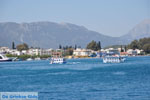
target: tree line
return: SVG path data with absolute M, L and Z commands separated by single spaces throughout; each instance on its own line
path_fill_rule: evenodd
M 93 40 L 91 42 L 87 44 L 86 48 L 89 49 L 96 51 L 101 50 L 101 42 L 99 41 L 97 42 Z
M 126 50 L 125 51 L 128 49 L 133 49 L 133 50 L 137 49 L 141 49 L 144 50 L 145 53 L 150 53 L 150 38 L 143 38 L 141 39 L 132 41 L 129 45 L 121 47 L 122 48 L 124 47 Z M 81 48 L 81 46 L 76 46 L 78 45 L 72 46 L 65 45 L 67 46 L 58 45 L 60 46 L 58 48 L 65 51 L 65 54 L 63 55 L 71 55 L 73 54 L 73 50 L 75 50 L 77 48 Z M 101 46 L 101 42 L 99 41 L 97 42 L 93 40 L 87 44 L 86 49 L 90 49 L 96 51 L 100 51 L 102 47 Z M 17 50 L 21 51 L 24 50 L 28 50 L 29 48 L 29 46 L 25 43 L 17 45 L 16 48 L 15 48 L 15 44 L 16 43 L 12 42 L 12 49 L 17 49 Z
M 133 50 L 137 49 L 141 49 L 144 50 L 145 53 L 150 53 L 150 38 L 143 38 L 141 39 L 132 41 L 127 47 L 129 48 L 127 49 L 133 49 Z

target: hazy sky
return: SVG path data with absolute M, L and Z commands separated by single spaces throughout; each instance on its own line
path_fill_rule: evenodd
M 0 0 L 0 22 L 6 22 L 10 21 L 17 22 L 23 22 L 44 21 L 48 21 L 60 23 L 62 22 L 66 22 L 84 26 L 89 29 L 92 30 L 102 33 L 106 35 L 115 36 L 120 36 L 127 33 L 133 27 L 140 22 L 145 19 L 150 18 L 150 0 Z

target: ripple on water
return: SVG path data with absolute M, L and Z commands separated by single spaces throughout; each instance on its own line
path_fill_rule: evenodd
M 47 75 L 63 75 L 68 74 L 72 74 L 72 72 L 56 72 L 54 73 L 47 73 Z
M 50 65 L 48 61 L 18 62 L 0 63 L 0 91 L 35 91 L 39 92 L 39 100 L 149 100 L 150 96 L 150 77 L 149 79 L 150 73 L 150 63 L 149 61 L 150 57 L 146 57 L 134 58 L 129 58 L 125 63 L 111 64 L 103 64 L 101 59 L 82 59 L 68 60 L 66 64 Z
M 111 74 L 116 75 L 125 75 L 126 73 L 122 71 L 117 71 L 119 72 L 114 72 Z

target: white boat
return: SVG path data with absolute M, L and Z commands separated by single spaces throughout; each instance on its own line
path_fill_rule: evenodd
M 62 64 L 66 63 L 66 59 L 64 58 L 51 58 L 50 60 L 50 64 Z
M 120 63 L 125 61 L 125 58 L 120 56 L 107 56 L 103 58 L 103 63 Z
M 40 57 L 33 59 L 35 60 L 42 60 L 39 58 Z
M 33 59 L 32 58 L 28 58 L 27 61 L 32 61 Z
M 1 62 L 13 61 L 14 60 L 5 56 L 7 55 L 3 54 L 0 54 L 0 62 Z

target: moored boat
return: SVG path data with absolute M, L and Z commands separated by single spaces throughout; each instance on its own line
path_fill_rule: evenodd
M 120 63 L 125 61 L 125 58 L 120 56 L 107 56 L 103 58 L 103 63 Z
M 28 58 L 27 61 L 32 61 L 33 59 L 32 58 Z
M 41 60 L 40 57 L 38 57 L 33 60 Z
M 3 54 L 0 54 L 0 62 L 5 62 L 12 61 L 14 60 L 5 56 L 7 55 Z
M 61 57 L 57 58 L 51 58 L 50 60 L 50 64 L 62 64 L 66 63 L 66 59 L 64 58 L 59 58 Z
M 55 52 L 53 52 L 52 57 L 51 59 L 50 57 L 50 64 L 65 64 L 66 63 L 66 59 L 64 57 L 63 59 L 62 52 L 60 51 L 55 50 L 57 51 Z

